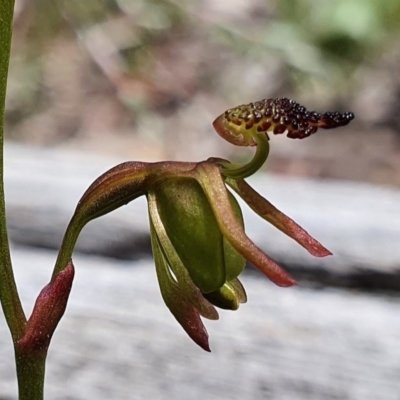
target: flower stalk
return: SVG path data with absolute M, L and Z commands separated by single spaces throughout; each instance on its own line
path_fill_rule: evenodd
M 270 149 L 269 142 L 266 136 L 262 134 L 256 134 L 253 138 L 257 146 L 255 154 L 253 158 L 250 162 L 243 165 L 236 165 L 224 160 L 220 160 L 219 164 L 221 167 L 221 172 L 224 176 L 233 180 L 244 179 L 252 175 L 256 172 L 263 166 L 267 159 L 269 154 Z
M 5 109 L 5 101 L 10 54 L 14 4 L 14 0 L 2 0 L 0 3 L 0 105 L 0 298 L 4 314 L 14 342 L 21 338 L 24 333 L 26 320 L 19 297 L 16 286 L 12 267 L 6 223 L 5 201 L 4 190 L 3 160 Z
M 18 293 L 14 277 L 11 260 L 7 230 L 5 207 L 3 164 L 4 166 L 4 134 L 5 112 L 5 103 L 11 44 L 14 7 L 14 0 L 1 0 L 0 5 L 0 118 L 0 300 L 5 318 L 11 334 L 14 345 L 16 368 L 20 400 L 43 400 L 45 362 L 47 351 L 38 353 L 27 350 L 18 344 L 27 331 L 27 322 Z

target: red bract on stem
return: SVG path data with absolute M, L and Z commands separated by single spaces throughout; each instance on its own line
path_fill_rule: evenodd
M 54 280 L 45 286 L 40 293 L 36 301 L 32 314 L 27 323 L 27 327 L 26 332 L 22 339 L 18 341 L 17 346 L 25 352 L 47 351 L 52 336 L 65 311 L 71 289 L 74 276 L 74 267 L 71 261 L 64 270 L 57 274 Z

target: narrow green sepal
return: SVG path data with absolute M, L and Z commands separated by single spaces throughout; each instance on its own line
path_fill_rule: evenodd
M 228 240 L 224 236 L 223 240 L 225 263 L 226 277 L 226 281 L 230 281 L 238 277 L 243 271 L 246 265 L 246 261 L 244 257 L 236 250 Z M 229 202 L 232 209 L 243 229 L 244 229 L 244 222 L 242 212 L 238 203 L 235 197 L 228 191 Z
M 227 206 L 229 202 L 228 192 L 217 165 L 209 162 L 198 163 L 196 170 L 197 175 L 196 177 L 210 202 L 222 233 L 237 251 L 241 254 L 272 281 L 279 286 L 286 287 L 295 285 L 296 281 L 285 271 L 257 247 L 249 238 L 245 233 L 231 207 Z
M 179 323 L 193 341 L 206 351 L 210 351 L 208 338 L 208 334 L 197 311 L 187 299 L 174 279 L 170 271 L 166 260 L 161 250 L 160 244 L 152 224 L 150 223 L 152 242 L 152 246 L 156 268 L 157 275 L 160 288 L 161 294 L 166 305 Z

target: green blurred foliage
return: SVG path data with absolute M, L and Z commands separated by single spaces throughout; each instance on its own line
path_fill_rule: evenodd
M 259 57 L 264 52 L 277 52 L 283 56 L 294 78 L 299 73 L 324 79 L 328 82 L 336 84 L 338 80 L 332 77 L 342 78 L 356 69 L 360 63 L 371 62 L 399 38 L 400 28 L 400 0 L 279 0 L 272 4 L 270 13 L 261 24 L 256 24 L 258 41 L 251 41 L 245 33 L 254 29 L 250 15 L 247 25 L 236 27 L 234 23 L 222 26 L 212 23 L 206 30 L 208 38 L 224 42 L 241 56 Z M 44 51 L 46 42 L 67 28 L 68 23 L 78 31 L 84 30 L 123 14 L 131 21 L 132 33 L 134 45 L 121 50 L 128 65 L 134 68 L 146 61 L 143 54 L 151 52 L 151 47 L 163 41 L 170 40 L 177 34 L 196 28 L 195 19 L 190 13 L 193 2 L 175 2 L 168 0 L 70 0 L 38 0 L 33 4 L 27 37 L 32 45 L 28 47 L 34 52 Z M 255 2 L 261 10 L 263 1 Z
M 238 1 L 231 7 L 230 0 L 213 1 L 209 0 L 37 0 L 33 2 L 23 2 L 21 22 L 16 24 L 15 35 L 18 44 L 14 47 L 8 120 L 17 122 L 28 115 L 34 115 L 49 107 L 48 84 L 42 84 L 53 60 L 48 55 L 60 44 L 65 46 L 65 39 L 77 41 L 85 54 L 114 87 L 119 101 L 134 114 L 139 115 L 148 107 L 161 108 L 166 104 L 186 103 L 199 91 L 220 95 L 233 104 L 241 99 L 261 94 L 255 88 L 255 75 L 259 74 L 261 85 L 270 88 L 260 95 L 286 94 L 305 101 L 322 98 L 337 104 L 353 95 L 359 83 L 355 78 L 360 68 L 378 63 L 381 58 L 400 43 L 400 0 L 258 0 Z M 91 33 L 105 45 L 111 44 L 114 53 L 101 65 L 103 55 L 98 43 L 91 48 Z M 170 79 L 170 85 L 161 85 L 168 79 L 168 73 L 160 74 L 160 69 L 176 72 L 180 79 Z M 277 61 L 280 76 L 269 66 Z M 106 69 L 109 61 L 113 63 L 110 77 Z M 254 83 L 238 85 L 241 81 Z M 100 53 L 101 58 L 96 58 L 96 51 Z M 87 91 L 93 91 L 93 84 Z
M 315 43 L 327 56 L 345 59 L 356 62 L 362 60 L 363 56 L 369 54 L 373 47 L 381 47 L 387 35 L 393 33 L 398 34 L 400 27 L 400 2 L 396 0 L 367 0 L 307 1 L 282 0 L 278 4 L 280 15 L 298 30 L 302 35 L 307 35 L 308 40 Z M 293 14 L 293 10 L 297 10 L 299 15 Z
M 390 40 L 390 35 L 398 37 L 400 30 L 400 0 L 281 0 L 275 2 L 272 13 L 262 26 L 258 26 L 261 43 L 253 43 L 256 47 L 260 44 L 272 49 L 278 49 L 284 53 L 290 65 L 310 73 L 318 72 L 328 64 L 345 62 L 354 66 L 367 58 L 376 57 Z M 160 40 L 166 40 L 169 34 L 181 30 L 189 29 L 194 17 L 188 13 L 191 2 L 176 3 L 166 0 L 70 0 L 66 1 L 38 0 L 33 5 L 29 26 L 29 40 L 37 44 L 31 47 L 39 51 L 44 49 L 41 45 L 66 27 L 66 19 L 77 29 L 85 29 L 125 13 L 132 21 L 132 28 L 141 45 L 150 46 Z M 236 28 L 229 33 L 224 26 L 225 34 L 231 36 L 231 43 L 240 53 L 244 49 L 250 50 L 248 44 L 242 46 L 237 34 Z M 222 33 L 218 26 L 210 25 L 208 32 L 214 34 Z M 246 26 L 238 29 L 247 30 Z
M 376 59 L 399 39 L 400 31 L 400 2 L 396 0 L 300 0 L 282 0 L 276 2 L 277 19 L 276 24 L 272 29 L 273 38 L 268 40 L 269 44 L 277 37 L 282 38 L 276 42 L 288 56 L 289 63 L 308 72 L 321 72 L 326 71 L 339 73 L 339 68 L 345 75 L 357 68 L 359 64 L 364 62 L 372 64 Z M 293 43 L 301 47 L 309 46 L 309 54 L 308 59 L 301 59 L 300 52 L 295 52 L 296 57 L 291 58 L 289 48 Z

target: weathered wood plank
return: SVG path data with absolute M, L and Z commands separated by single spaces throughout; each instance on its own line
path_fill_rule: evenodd
M 147 261 L 137 261 L 134 268 L 127 268 L 132 262 L 102 259 L 77 255 L 74 260 L 77 272 L 67 312 L 56 333 L 50 350 L 46 381 L 47 387 L 46 397 L 54 400 L 71 399 L 122 399 L 205 399 L 344 400 L 398 400 L 400 391 L 400 338 L 399 299 L 335 289 L 315 290 L 300 287 L 287 289 L 277 288 L 265 279 L 255 279 L 250 275 L 244 277 L 243 281 L 249 296 L 249 302 L 236 312 L 222 312 L 220 321 L 206 321 L 213 353 L 205 353 L 190 341 L 163 304 L 158 290 L 153 264 Z M 55 254 L 41 251 L 28 251 L 19 249 L 14 254 L 17 280 L 27 309 L 31 308 L 36 294 L 49 278 Z M 15 399 L 16 385 L 14 376 L 11 339 L 0 314 L 0 398 Z

